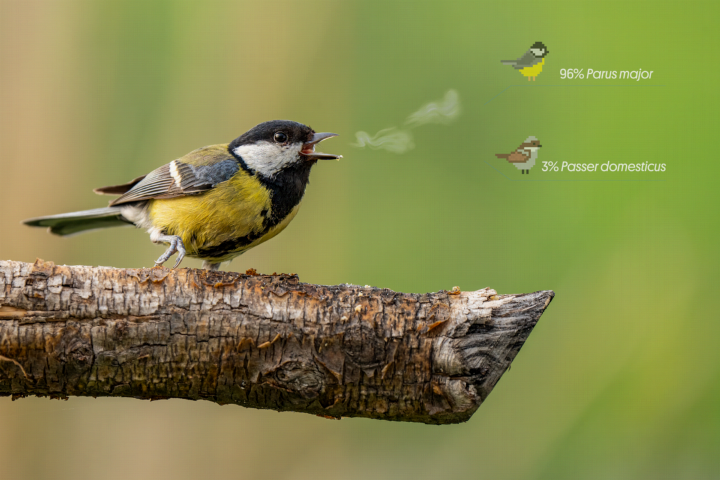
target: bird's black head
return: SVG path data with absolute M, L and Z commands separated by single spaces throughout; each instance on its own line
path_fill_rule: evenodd
M 535 42 L 531 47 L 530 49 L 535 56 L 539 58 L 541 58 L 545 56 L 549 53 L 546 46 L 541 42 Z
M 313 164 L 319 159 L 337 159 L 341 156 L 315 152 L 314 148 L 316 144 L 325 139 L 337 135 L 330 133 L 316 133 L 312 128 L 296 122 L 283 120 L 275 120 L 262 123 L 254 127 L 230 143 L 229 148 L 234 155 L 241 158 L 249 168 L 259 173 L 265 177 L 271 178 L 284 169 L 301 164 Z

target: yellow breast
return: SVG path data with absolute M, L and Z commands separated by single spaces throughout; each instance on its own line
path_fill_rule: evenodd
M 299 205 L 284 219 L 272 228 L 267 228 L 267 219 L 271 213 L 272 205 L 270 191 L 261 184 L 256 177 L 240 172 L 229 180 L 202 194 L 171 199 L 151 200 L 148 205 L 148 212 L 153 226 L 163 229 L 167 234 L 180 236 L 189 256 L 212 261 L 228 261 L 247 250 L 268 240 L 282 231 L 297 213 Z
M 544 57 L 539 63 L 531 67 L 528 67 L 520 70 L 520 71 L 524 76 L 531 77 L 537 76 L 542 70 L 542 68 L 544 64 Z

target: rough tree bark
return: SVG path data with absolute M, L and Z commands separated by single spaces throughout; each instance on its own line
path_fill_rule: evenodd
M 172 271 L 159 268 L 133 270 L 56 265 L 39 261 L 34 264 L 0 260 L 0 396 L 110 396 L 149 399 L 181 398 L 277 410 L 304 412 L 329 417 L 359 417 L 440 424 L 468 421 L 507 369 L 554 295 L 552 291 L 502 296 L 488 288 L 472 292 L 447 291 L 425 294 L 403 294 L 384 289 L 349 285 L 329 286 L 303 284 L 293 275 L 264 276 L 188 269 Z

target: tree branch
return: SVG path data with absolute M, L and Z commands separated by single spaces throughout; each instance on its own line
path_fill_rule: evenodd
M 500 295 L 488 288 L 474 292 L 444 291 L 426 294 L 403 294 L 384 289 L 349 285 L 325 286 L 300 283 L 296 275 L 265 276 L 187 269 L 172 271 L 160 268 L 131 270 L 57 265 L 39 260 L 34 264 L 0 260 L 0 396 L 109 396 L 148 399 L 182 398 L 276 410 L 304 412 L 330 417 L 359 417 L 440 424 L 468 421 L 509 366 L 554 295 L 552 290 L 520 295 Z

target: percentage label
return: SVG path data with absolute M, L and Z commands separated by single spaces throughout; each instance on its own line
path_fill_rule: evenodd
M 575 78 L 580 79 L 586 78 L 583 72 L 584 69 L 560 69 L 561 79 L 571 79 Z
M 544 172 L 551 171 L 559 171 L 559 168 L 556 162 L 552 161 L 543 161 L 543 167 L 542 171 Z

